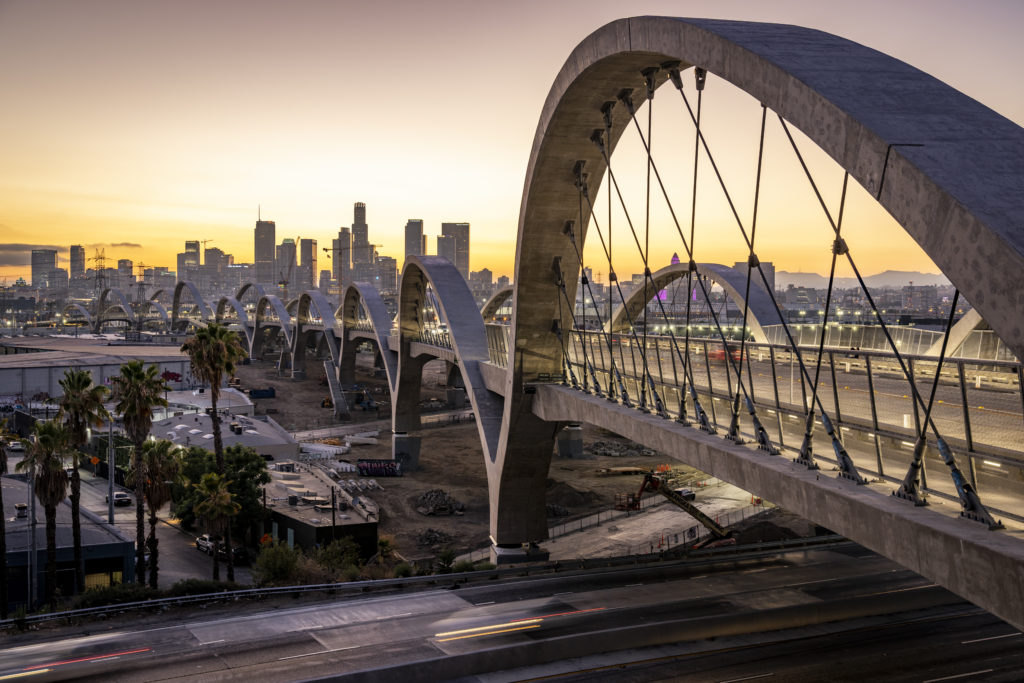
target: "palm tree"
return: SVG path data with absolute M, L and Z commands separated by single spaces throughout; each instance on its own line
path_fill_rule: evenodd
M 121 416 L 129 439 L 133 445 L 132 468 L 138 470 L 143 446 L 151 430 L 155 407 L 168 405 L 163 395 L 165 383 L 160 376 L 156 365 L 145 366 L 141 360 L 133 360 L 121 366 L 120 373 L 112 378 L 113 396 L 117 401 L 116 410 Z M 137 477 L 135 483 L 136 513 L 136 582 L 145 584 L 145 551 L 144 478 Z
M 84 563 L 82 549 L 80 511 L 81 481 L 78 468 L 80 463 L 81 449 L 88 441 L 88 427 L 100 427 L 110 416 L 102 403 L 109 393 L 105 386 L 94 384 L 90 373 L 84 370 L 68 369 L 59 383 L 65 393 L 59 401 L 60 411 L 57 417 L 63 419 L 69 433 L 72 460 L 71 487 L 70 493 L 76 586 L 78 592 L 84 591 Z
M 0 484 L 0 619 L 8 618 L 9 600 L 8 573 L 6 537 L 6 517 L 1 513 L 4 509 L 2 484 Z M 16 436 L 7 430 L 7 420 L 0 424 L 0 443 L 5 445 Z M 0 444 L 0 475 L 7 474 L 7 456 L 5 447 Z
M 46 522 L 47 559 L 46 566 L 46 599 L 48 604 L 52 605 L 56 604 L 56 527 L 57 507 L 67 495 L 68 478 L 63 466 L 63 456 L 68 448 L 68 434 L 62 425 L 54 420 L 37 422 L 34 427 L 35 439 L 30 443 L 24 459 L 15 466 L 18 471 L 29 471 L 33 479 L 35 496 L 44 507 Z
M 149 508 L 149 534 L 146 545 L 150 553 L 149 565 L 149 586 L 155 590 L 158 586 L 158 539 L 156 534 L 157 512 L 171 500 L 171 488 L 180 475 L 181 464 L 179 447 L 167 440 L 158 441 L 148 441 L 143 445 L 141 458 L 136 463 L 137 469 L 133 469 L 130 475 L 134 483 L 140 476 L 144 481 L 144 491 L 145 501 Z
M 219 527 L 229 528 L 231 518 L 237 514 L 241 508 L 228 489 L 230 482 L 221 475 L 216 473 L 205 473 L 198 484 L 194 484 L 201 497 L 200 501 L 195 507 L 195 512 L 204 518 L 208 532 L 216 532 Z M 213 554 L 213 580 L 220 581 L 218 553 L 215 546 Z M 226 547 L 228 559 L 233 554 L 229 543 Z M 229 575 L 229 581 L 233 581 L 233 577 Z
M 198 329 L 195 335 L 186 341 L 181 350 L 189 355 L 193 374 L 203 382 L 208 383 L 211 403 L 211 415 L 214 439 L 214 450 L 218 474 L 224 475 L 224 454 L 220 418 L 217 408 L 217 402 L 219 398 L 224 377 L 233 375 L 236 363 L 245 357 L 245 351 L 241 345 L 237 335 L 229 330 L 226 326 L 214 323 Z M 234 581 L 234 567 L 232 554 L 229 549 L 227 556 L 228 581 Z M 230 525 L 225 531 L 225 542 L 230 550 L 231 544 L 231 532 Z

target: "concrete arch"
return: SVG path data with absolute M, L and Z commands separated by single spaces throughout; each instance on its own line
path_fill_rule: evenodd
M 135 313 L 130 303 L 124 293 L 119 288 L 105 288 L 101 293 L 97 310 L 97 329 L 104 323 L 108 311 L 114 308 L 121 308 L 130 324 L 135 324 L 136 320 Z M 114 300 L 113 304 L 107 302 L 112 296 Z
M 900 223 L 1016 353 L 1024 358 L 1024 230 L 1024 193 L 1019 192 L 1020 177 L 1024 177 L 1024 131 L 1015 124 L 932 77 L 896 59 L 834 35 L 791 25 L 657 17 L 639 17 L 615 21 L 595 31 L 576 47 L 553 82 L 539 120 L 526 175 L 518 227 L 514 300 L 503 425 L 500 486 L 491 492 L 492 536 L 499 547 L 546 537 L 543 496 L 528 493 L 547 474 L 555 426 L 533 416 L 523 384 L 561 372 L 561 349 L 551 321 L 558 318 L 558 293 L 552 284 L 551 263 L 559 260 L 566 283 L 578 282 L 575 251 L 561 231 L 565 221 L 578 218 L 578 194 L 571 169 L 584 161 L 594 197 L 606 169 L 600 152 L 589 138 L 593 130 L 603 128 L 601 106 L 625 87 L 643 88 L 641 70 L 675 60 L 684 69 L 696 64 L 742 89 L 793 124 L 850 173 Z M 630 120 L 621 105 L 615 108 L 611 133 L 605 143 L 611 153 Z M 576 226 L 578 242 L 585 236 L 586 220 Z M 669 75 L 660 69 L 655 84 L 661 86 Z M 506 505 L 516 508 L 515 516 L 500 511 Z
M 140 319 L 150 309 L 156 310 L 159 321 L 165 328 L 169 329 L 171 324 L 170 316 L 165 306 L 155 299 L 151 298 L 143 302 L 140 306 L 138 313 Z
M 220 324 L 224 319 L 226 311 L 226 307 L 230 307 L 237 314 L 239 323 L 243 330 L 249 347 L 251 352 L 254 333 L 253 327 L 249 319 L 248 314 L 245 308 L 236 297 L 230 297 L 224 296 L 217 303 L 215 313 L 215 321 Z
M 496 315 L 497 311 L 501 309 L 512 297 L 513 293 L 513 288 L 511 285 L 500 289 L 494 293 L 488 301 L 484 305 L 481 310 L 481 315 L 484 320 L 488 321 Z
M 203 298 L 199 290 L 193 282 L 186 280 L 181 280 L 176 284 L 173 296 L 171 322 L 172 330 L 179 329 L 181 318 L 181 297 L 182 291 L 187 289 L 195 306 L 199 308 L 201 321 L 205 323 L 211 321 L 214 317 L 209 305 Z
M 284 305 L 276 295 L 265 295 L 259 299 L 257 304 L 255 324 L 255 333 L 259 333 L 260 329 L 267 326 L 267 308 L 272 309 L 279 320 L 271 324 L 279 327 L 285 338 L 286 347 L 291 348 L 293 343 L 292 326 L 291 318 Z
M 612 317 L 605 325 L 605 331 L 618 332 L 626 330 L 639 315 L 644 307 L 661 290 L 673 282 L 685 277 L 689 270 L 688 264 L 679 263 L 670 265 L 652 273 L 653 287 L 647 290 L 648 301 L 644 301 L 645 288 L 639 287 L 621 304 L 614 310 Z M 782 322 L 767 292 L 755 278 L 750 289 L 748 325 L 755 342 L 769 342 L 762 326 L 781 324 Z M 702 263 L 697 265 L 697 273 L 710 279 L 721 287 L 735 304 L 742 310 L 744 304 L 743 299 L 746 288 L 746 273 L 731 267 L 719 264 Z
M 165 294 L 165 289 L 162 288 L 158 289 L 149 296 L 150 300 L 155 301 L 159 300 L 159 298 Z
M 94 328 L 94 323 L 90 314 L 83 306 L 77 303 L 69 303 L 64 307 L 63 314 L 65 320 L 72 314 L 77 314 L 83 319 L 87 327 L 91 330 Z
M 339 364 L 339 379 L 344 384 L 354 383 L 355 360 L 354 355 L 358 341 L 349 339 L 359 320 L 359 311 L 361 308 L 371 326 L 378 350 L 382 360 L 392 396 L 396 391 L 398 379 L 398 354 L 390 348 L 390 337 L 393 321 L 379 292 L 370 283 L 356 282 L 347 286 L 343 294 L 342 302 L 333 317 L 341 323 L 343 344 Z
M 303 371 L 305 350 L 302 346 L 305 329 L 307 325 L 313 324 L 311 313 L 320 318 L 320 327 L 314 331 L 322 332 L 322 338 L 328 349 L 332 361 L 336 366 L 339 362 L 341 350 L 340 333 L 335 315 L 335 308 L 320 290 L 307 290 L 301 294 L 297 300 L 294 321 L 294 327 L 293 370 Z
M 413 431 L 419 426 L 418 402 L 423 358 L 414 359 L 409 348 L 423 330 L 423 305 L 427 298 L 427 285 L 434 290 L 440 308 L 439 313 L 447 327 L 471 404 L 473 408 L 490 478 L 498 454 L 503 400 L 486 389 L 480 366 L 490 360 L 484 324 L 467 284 L 453 264 L 439 256 L 409 256 L 405 263 L 400 284 L 398 321 L 401 347 L 399 351 L 399 380 L 393 404 L 393 419 L 395 432 Z
M 256 294 L 257 299 L 266 295 L 265 288 L 260 284 L 250 281 L 246 281 L 237 291 L 234 298 L 240 302 L 242 301 L 246 293 L 251 290 Z

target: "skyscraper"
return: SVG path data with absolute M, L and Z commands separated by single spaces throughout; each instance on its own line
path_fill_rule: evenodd
M 53 249 L 35 249 L 31 251 L 31 276 L 32 286 L 38 288 L 44 288 L 48 286 L 48 276 L 51 270 L 56 269 L 57 250 Z
M 366 206 L 362 201 L 354 204 L 354 219 L 352 227 L 352 262 L 355 280 L 372 280 L 372 271 L 373 255 L 368 236 L 368 226 L 366 222 Z
M 291 282 L 295 280 L 296 275 L 295 271 L 296 259 L 296 244 L 292 238 L 285 238 L 280 245 L 276 247 L 275 270 L 275 283 L 284 283 L 284 287 L 289 287 Z
M 352 237 L 349 228 L 344 227 L 339 230 L 338 238 L 332 241 L 332 266 L 333 278 L 341 288 L 348 286 L 353 281 L 352 274 Z
M 438 256 L 445 258 L 454 264 L 456 263 L 456 257 L 457 247 L 456 238 L 452 235 L 437 235 L 437 246 L 436 252 Z
M 423 224 L 423 219 L 409 219 L 405 227 L 405 257 L 406 261 L 411 255 L 424 255 Z
M 397 293 L 398 285 L 398 266 L 397 262 L 394 258 L 386 256 L 380 256 L 377 260 L 377 268 L 379 280 L 376 282 L 379 292 L 393 294 Z
M 69 274 L 71 278 L 84 276 L 86 259 L 85 254 L 85 249 L 80 245 L 72 245 L 70 248 L 70 269 Z
M 302 238 L 299 244 L 299 254 L 298 275 L 296 278 L 296 285 L 292 287 L 293 291 L 298 292 L 313 289 L 316 284 L 315 279 L 318 273 L 317 268 L 317 239 Z
M 470 253 L 470 223 L 442 223 L 442 236 L 450 236 L 455 239 L 454 256 L 456 257 L 450 259 L 457 269 L 467 281 L 469 277 Z
M 266 221 L 258 220 L 255 227 L 254 240 L 254 261 L 256 272 L 256 281 L 261 284 L 272 284 L 278 280 L 275 272 L 275 260 L 276 226 L 274 221 Z

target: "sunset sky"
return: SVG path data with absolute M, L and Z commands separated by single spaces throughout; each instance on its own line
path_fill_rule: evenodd
M 314 237 L 324 246 L 351 220 L 354 201 L 367 202 L 371 240 L 386 254 L 402 259 L 405 220 L 422 217 L 432 237 L 444 220 L 472 223 L 471 266 L 511 275 L 521 193 L 530 147 L 546 93 L 568 54 L 586 35 L 614 18 L 647 14 L 724 18 L 798 24 L 829 31 L 891 54 L 943 80 L 1019 124 L 1024 122 L 1024 92 L 1019 71 L 1024 62 L 1024 3 L 1013 1 L 730 1 L 618 2 L 594 0 L 303 2 L 177 0 L 173 2 L 0 0 L 0 278 L 29 277 L 29 249 L 40 244 L 57 246 L 65 268 L 68 244 L 106 247 L 106 255 L 170 267 L 186 239 L 207 239 L 242 262 L 252 262 L 256 212 L 277 223 L 277 237 Z M 786 270 L 827 271 L 827 236 L 820 216 L 775 130 L 769 137 L 763 258 Z M 756 156 L 758 106 L 713 80 L 706 95 L 709 143 L 721 153 L 728 178 L 746 193 L 740 202 L 749 217 L 749 179 Z M 908 238 L 896 234 L 888 217 L 861 193 L 853 193 L 847 220 L 862 271 L 936 270 Z M 692 135 L 671 135 L 680 106 L 655 99 L 655 140 L 673 142 L 664 152 L 666 174 L 675 179 L 681 202 L 689 203 L 685 166 L 668 161 L 692 155 Z M 718 198 L 700 198 L 701 229 L 709 235 L 698 260 L 731 262 L 744 258 L 735 239 L 720 237 L 729 223 Z M 614 161 L 637 190 L 642 190 L 643 160 L 627 137 Z M 655 210 L 659 264 L 680 246 L 671 240 L 664 211 Z M 841 173 L 818 154 L 815 163 L 835 204 Z M 796 228 L 820 231 L 805 252 L 786 240 Z M 636 257 L 616 267 L 621 272 L 640 270 Z

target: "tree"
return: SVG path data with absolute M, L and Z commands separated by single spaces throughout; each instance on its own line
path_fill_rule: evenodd
M 79 471 L 81 448 L 88 443 L 88 427 L 100 427 L 110 416 L 103 404 L 109 392 L 104 385 L 94 385 L 91 373 L 84 370 L 68 369 L 59 383 L 64 393 L 59 402 L 60 411 L 57 418 L 63 419 L 68 431 L 72 458 L 71 489 L 70 493 L 76 586 L 78 592 L 84 591 L 84 563 L 82 550 L 80 509 L 81 483 Z
M 215 532 L 221 528 L 226 529 L 231 518 L 237 514 L 240 509 L 240 505 L 234 501 L 233 496 L 228 489 L 229 481 L 224 479 L 222 475 L 215 473 L 205 473 L 195 487 L 199 492 L 201 500 L 196 506 L 196 513 L 204 519 L 209 532 Z M 220 581 L 219 564 L 219 559 L 215 548 L 213 555 L 213 580 Z M 227 545 L 227 557 L 231 557 L 231 546 Z
M 63 456 L 68 448 L 68 433 L 60 423 L 51 420 L 37 422 L 34 427 L 34 440 L 29 443 L 24 459 L 15 466 L 18 471 L 28 471 L 33 480 L 35 496 L 44 507 L 46 522 L 47 560 L 46 565 L 46 602 L 52 606 L 56 604 L 56 527 L 57 507 L 67 495 L 68 478 L 63 466 Z
M 211 415 L 214 439 L 214 450 L 217 466 L 217 473 L 223 475 L 225 471 L 224 452 L 220 420 L 217 405 L 225 375 L 231 376 L 234 372 L 235 364 L 244 358 L 246 353 L 240 343 L 237 335 L 229 330 L 227 326 L 214 323 L 198 329 L 195 335 L 186 341 L 180 349 L 189 356 L 193 374 L 203 382 L 208 383 L 211 403 Z M 227 560 L 228 581 L 234 581 L 234 565 L 231 549 L 231 530 L 229 525 L 225 531 L 225 541 L 228 547 Z
M 262 527 L 264 512 L 262 497 L 262 487 L 271 481 L 265 459 L 250 447 L 238 445 L 225 448 L 225 468 L 232 473 L 229 490 L 241 508 L 232 525 L 232 534 L 245 535 L 246 531 Z M 187 482 L 199 482 L 204 474 L 216 471 L 216 463 L 212 453 L 202 448 L 194 446 L 185 450 L 182 456 L 182 480 L 172 488 L 172 497 L 175 514 L 184 528 L 194 528 L 197 521 L 195 507 L 200 499 L 198 492 Z M 249 539 L 254 544 L 256 536 Z
M 158 586 L 158 541 L 156 530 L 158 520 L 157 513 L 171 498 L 172 486 L 180 475 L 181 464 L 179 447 L 168 440 L 148 441 L 143 445 L 141 457 L 137 461 L 137 468 L 130 473 L 133 483 L 141 476 L 144 481 L 144 491 L 145 501 L 149 508 L 149 534 L 146 545 L 150 553 L 149 565 L 149 586 L 155 590 Z
M 117 402 L 116 411 L 121 414 L 127 436 L 133 445 L 132 467 L 137 469 L 143 446 L 151 430 L 155 407 L 168 405 L 162 393 L 166 385 L 160 376 L 156 365 L 145 366 L 141 360 L 133 360 L 121 366 L 120 373 L 112 378 L 113 396 Z M 135 485 L 136 510 L 136 582 L 145 583 L 145 527 L 143 478 L 136 478 Z

